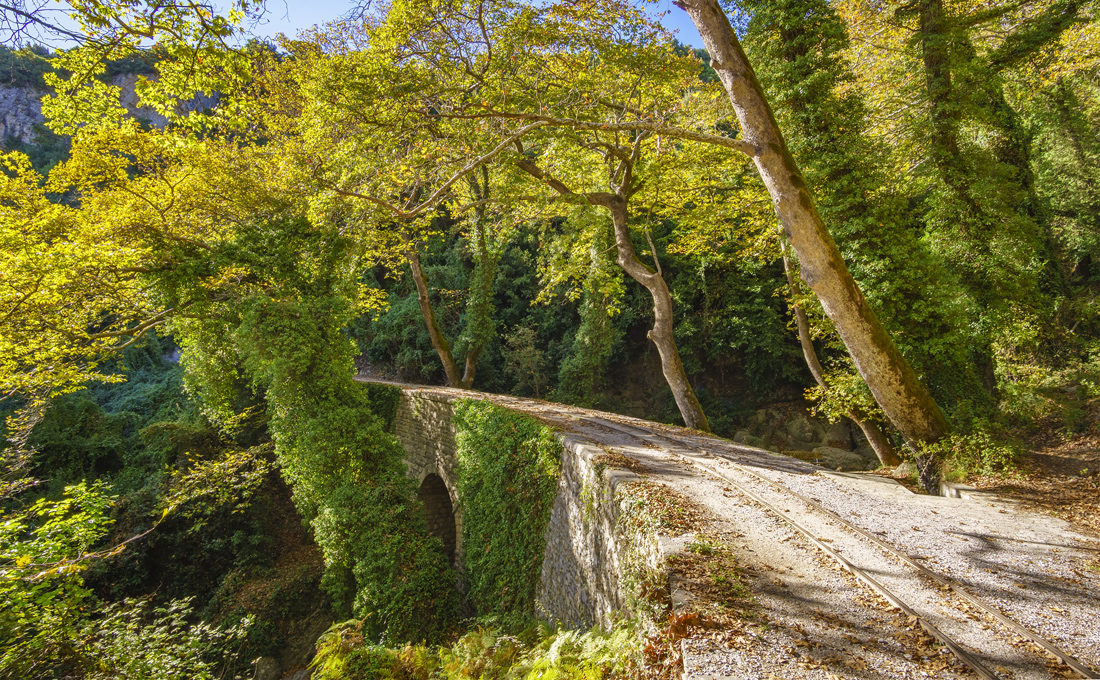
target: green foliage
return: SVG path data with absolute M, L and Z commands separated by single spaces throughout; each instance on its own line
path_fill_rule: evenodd
M 353 271 L 346 263 L 357 251 L 334 232 L 322 236 L 298 216 L 244 230 L 239 241 L 222 244 L 212 261 L 276 277 L 275 287 L 262 290 L 241 289 L 239 297 L 209 306 L 204 321 L 177 323 L 189 379 L 223 423 L 239 424 L 242 412 L 234 406 L 235 381 L 225 379 L 225 371 L 241 372 L 255 388 L 263 393 L 278 466 L 293 491 L 295 504 L 310 525 L 326 565 L 323 583 L 341 613 L 366 617 L 371 636 L 396 640 L 439 639 L 449 631 L 457 612 L 456 577 L 437 539 L 429 537 L 418 505 L 414 500 L 414 482 L 406 477 L 401 448 L 371 404 L 367 387 L 353 381 L 354 344 L 342 330 L 355 310 L 356 282 L 343 277 Z M 176 281 L 181 293 L 202 280 Z
M 508 332 L 489 343 L 479 360 L 476 387 L 485 391 L 535 396 L 534 379 L 539 383 L 539 395 L 559 401 L 620 410 L 673 422 L 676 408 L 664 383 L 638 379 L 636 373 L 653 349 L 645 334 L 652 322 L 652 300 L 641 286 L 624 286 L 622 273 L 610 260 L 610 230 L 593 234 L 595 258 L 570 256 L 577 277 L 547 290 L 548 280 L 540 272 L 540 259 L 562 257 L 562 247 L 587 252 L 588 246 L 565 243 L 582 237 L 580 228 L 570 223 L 522 226 L 498 262 L 493 300 L 497 323 L 502 329 L 530 329 L 534 335 L 518 345 L 543 354 L 541 371 L 508 371 Z M 804 369 L 796 338 L 787 328 L 786 310 L 777 293 L 785 283 L 779 267 L 738 259 L 736 243 L 708 247 L 707 259 L 665 249 L 681 232 L 675 221 L 655 225 L 654 237 L 676 306 L 676 337 L 690 375 L 698 377 L 698 392 L 716 431 L 731 434 L 739 427 L 739 418 L 765 395 L 803 379 Z M 372 317 L 359 317 L 350 327 L 371 366 L 393 370 L 401 379 L 432 384 L 442 381 L 441 365 L 431 345 L 408 277 L 392 278 L 379 268 L 368 279 L 389 293 L 389 308 Z M 432 287 L 437 319 L 450 338 L 462 334 L 466 318 L 450 292 L 468 287 L 469 265 L 462 258 L 463 242 L 447 237 L 432 240 L 420 257 Z
M 1036 424 L 1045 421 L 1059 424 L 1065 437 L 1087 433 L 1089 425 L 1084 416 L 1090 401 L 1100 397 L 1100 342 L 1093 340 L 1089 342 L 1060 343 L 1060 356 L 1051 357 L 1048 353 L 1051 349 L 1034 346 L 1041 338 L 1032 338 L 1030 342 L 1021 342 L 1020 346 L 999 346 L 1000 354 L 997 366 L 1001 413 L 1012 423 L 1020 425 Z M 1036 361 L 1037 356 L 1044 361 Z
M 362 621 L 350 620 L 333 626 L 317 642 L 317 654 L 311 664 L 313 677 L 319 680 L 428 680 L 440 666 L 439 657 L 423 645 L 411 646 L 395 649 L 375 644 L 364 635 Z
M 393 386 L 376 383 L 366 383 L 365 387 L 370 405 L 373 412 L 382 422 L 387 431 L 392 431 L 394 422 L 402 393 L 401 389 Z
M 1052 230 L 1060 245 L 1068 264 L 1072 267 L 1071 275 L 1079 284 L 1094 279 L 1100 272 L 1080 265 L 1100 261 L 1100 144 L 1095 133 L 1096 122 L 1088 119 L 1100 110 L 1100 100 L 1097 89 L 1074 79 L 1061 79 L 1030 100 L 1025 111 L 1036 134 L 1035 144 L 1035 168 L 1037 191 L 1049 206 Z
M 125 382 L 102 383 L 55 399 L 32 431 L 29 442 L 35 450 L 35 474 L 48 480 L 55 492 L 65 485 L 87 479 L 110 479 L 119 491 L 125 493 L 145 487 L 156 488 L 162 481 L 165 467 L 176 462 L 179 451 L 166 440 L 168 430 L 176 430 L 172 436 L 176 441 L 194 415 L 183 391 L 180 368 L 165 359 L 165 355 L 175 349 L 171 341 L 152 334 L 142 342 L 129 347 L 117 359 L 104 363 L 103 371 L 127 378 Z M 202 429 L 201 423 L 192 422 L 191 427 Z M 216 437 L 213 446 L 221 446 Z
M 53 70 L 49 60 L 50 53 L 46 48 L 39 46 L 31 46 L 19 48 L 14 50 L 4 45 L 0 45 L 0 87 L 45 89 L 46 84 L 43 78 L 44 74 Z
M 787 327 L 786 314 L 778 294 L 784 282 L 780 268 L 773 265 L 765 267 L 751 260 L 738 261 L 729 257 L 729 245 L 711 261 L 671 257 L 672 275 L 671 287 L 678 310 L 676 337 L 690 375 L 706 375 L 713 366 L 723 373 L 734 373 L 753 392 L 767 391 L 783 383 L 802 377 L 803 364 L 801 355 Z M 712 424 L 716 432 L 721 430 L 721 415 L 726 405 Z M 707 392 L 701 389 L 700 398 L 707 398 Z
M 616 529 L 623 541 L 620 562 L 620 587 L 625 596 L 626 608 L 638 617 L 655 619 L 663 609 L 663 605 L 656 602 L 648 594 L 659 588 L 668 577 L 657 568 L 658 554 L 657 537 L 660 531 L 669 529 L 668 503 L 653 503 L 650 498 L 654 493 L 663 494 L 665 487 L 647 482 L 635 482 L 618 486 L 615 500 L 620 504 L 620 513 Z
M 549 379 L 547 372 L 545 352 L 538 347 L 538 339 L 536 330 L 528 327 L 522 327 L 505 336 L 505 347 L 501 349 L 505 372 L 514 379 L 516 392 L 520 394 L 531 393 L 539 399 Z
M 904 355 L 914 366 L 935 398 L 947 404 L 961 398 L 974 398 L 973 391 L 980 388 L 968 349 L 974 341 L 963 333 L 962 310 L 955 305 L 958 293 L 945 278 L 941 264 L 920 238 L 920 228 L 900 197 L 887 189 L 883 149 L 874 147 L 867 132 L 870 126 L 861 91 L 849 86 L 856 77 L 845 55 L 849 40 L 846 27 L 835 7 L 823 0 L 750 0 L 739 4 L 750 13 L 745 45 L 767 90 L 792 153 L 812 190 L 820 212 L 860 288 Z M 815 299 L 795 300 L 815 319 L 815 336 L 826 338 L 832 355 L 840 360 L 832 372 L 830 387 L 839 393 L 818 395 L 837 402 L 824 408 L 831 413 L 844 413 L 858 391 L 842 385 L 860 379 Z M 857 398 L 864 414 L 877 410 L 873 402 Z
M 81 484 L 66 487 L 63 497 L 57 501 L 39 500 L 24 511 L 4 512 L 0 519 L 0 675 L 7 677 L 27 677 L 31 669 L 58 667 L 79 653 L 81 613 L 90 595 L 80 574 L 88 565 L 86 555 L 107 532 L 112 520 L 106 514 L 113 500 L 103 483 Z
M 580 324 L 575 332 L 572 350 L 561 363 L 558 374 L 559 388 L 554 398 L 574 403 L 592 403 L 603 387 L 608 367 L 616 343 L 620 338 L 621 332 L 614 324 L 610 313 L 608 297 L 599 293 L 586 290 L 580 309 Z
M 90 680 L 155 680 L 161 678 L 172 678 L 182 680 L 213 680 L 224 676 L 219 673 L 223 657 L 232 655 L 253 621 L 247 617 L 233 627 L 222 628 L 203 623 L 192 623 L 190 619 L 193 614 L 189 600 L 173 600 L 163 607 L 153 607 L 146 601 L 128 600 L 105 607 L 98 618 L 85 625 L 82 651 L 91 667 L 82 676 Z
M 427 680 L 432 677 L 450 680 L 554 680 L 558 678 L 580 678 L 586 680 L 598 680 L 609 677 L 628 677 L 640 667 L 641 649 L 639 632 L 628 622 L 619 624 L 609 631 L 594 629 L 589 632 L 539 629 L 517 637 L 505 634 L 500 629 L 476 627 L 451 644 L 434 650 L 423 646 L 412 646 L 396 649 L 370 644 L 360 633 L 361 622 L 351 621 L 333 627 L 319 642 L 317 656 L 313 664 L 315 678 L 319 680 Z
M 174 601 L 155 609 L 146 601 L 127 600 L 104 606 L 98 605 L 81 576 L 99 554 L 88 552 L 104 537 L 113 521 L 106 513 L 117 497 L 107 495 L 104 482 L 68 486 L 60 500 L 40 499 L 25 510 L 3 513 L 0 531 L 0 677 L 49 677 L 75 675 L 92 679 L 120 678 L 151 680 L 162 678 L 215 678 L 233 644 L 242 639 L 252 620 L 246 618 L 230 628 L 192 622 L 189 601 Z
M 995 436 L 987 422 L 977 421 L 973 429 L 967 434 L 953 433 L 933 444 L 922 447 L 922 455 L 933 455 L 941 464 L 943 477 L 949 481 L 963 481 L 970 476 L 977 475 L 989 476 L 1010 474 L 1015 471 L 1015 463 L 1021 453 L 1020 447 L 1002 442 L 1001 437 Z
M 48 87 L 44 75 L 57 71 L 51 61 L 58 53 L 51 53 L 49 49 L 40 45 L 25 46 L 14 50 L 4 45 L 0 45 L 0 86 L 5 87 L 44 90 Z M 156 73 L 157 52 L 140 50 L 127 56 L 117 59 L 112 59 L 106 62 L 103 76 L 107 78 L 119 75 L 151 75 Z
M 7 150 L 26 154 L 33 168 L 43 176 L 47 177 L 51 169 L 69 157 L 70 143 L 68 138 L 54 133 L 42 124 L 33 125 L 34 137 L 30 144 L 14 137 L 9 137 L 3 141 L 3 145 Z
M 326 563 L 325 584 L 337 604 L 360 616 L 368 616 L 371 632 L 397 640 L 437 639 L 448 631 L 455 612 L 454 575 L 437 540 L 428 536 L 417 504 L 413 502 L 413 482 L 404 475 L 403 451 L 372 409 L 365 389 L 351 380 L 352 344 L 339 332 L 348 311 L 339 298 L 283 301 L 261 298 L 245 301 L 237 339 L 247 371 L 264 387 L 273 415 L 271 423 L 279 465 L 294 490 L 296 503 L 310 522 Z
M 456 401 L 454 417 L 458 466 L 457 494 L 462 503 L 464 556 L 469 585 L 467 597 L 480 615 L 498 615 L 510 625 L 528 624 L 534 618 L 535 592 L 542 565 L 546 530 L 557 489 L 561 446 L 551 430 L 531 418 L 492 404 L 470 400 Z

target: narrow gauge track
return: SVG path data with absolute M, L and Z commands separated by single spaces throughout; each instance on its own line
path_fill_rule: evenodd
M 819 536 L 743 484 L 720 471 L 693 459 L 696 455 L 706 459 L 714 459 L 799 501 L 825 517 L 874 545 L 941 588 L 948 589 L 1001 624 L 1010 631 L 1032 642 L 1063 663 L 1083 678 L 1096 680 L 1100 675 L 1038 634 L 1007 616 L 995 606 L 970 592 L 957 582 L 918 563 L 882 539 L 842 518 L 819 503 L 780 484 L 724 456 L 711 453 L 703 446 L 669 434 L 653 434 L 635 426 L 601 417 L 571 416 L 579 421 L 618 432 L 652 445 L 658 445 L 655 440 L 671 442 L 692 453 L 685 460 L 703 473 L 718 478 L 795 529 L 826 554 L 908 616 L 914 617 L 924 630 L 943 644 L 965 665 L 985 680 L 1001 680 L 1001 676 L 988 669 L 971 651 L 955 641 L 876 579 L 828 545 L 829 540 Z

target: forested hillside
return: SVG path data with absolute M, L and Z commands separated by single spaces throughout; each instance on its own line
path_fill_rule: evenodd
M 586 669 L 586 678 L 663 672 L 630 626 L 573 642 L 574 656 L 549 654 L 555 633 L 537 633 L 530 601 L 454 588 L 459 575 L 427 528 L 391 427 L 394 392 L 354 382 L 354 375 L 455 387 L 582 405 L 694 428 L 815 461 L 814 447 L 853 450 L 914 486 L 934 491 L 942 479 L 1027 487 L 1052 449 L 1087 489 L 1067 506 L 1094 523 L 1100 378 L 1100 6 L 1075 0 L 869 2 L 865 0 L 684 0 L 675 7 L 698 27 L 704 48 L 686 48 L 643 6 L 628 2 L 395 1 L 361 4 L 339 21 L 265 43 L 246 31 L 261 5 L 238 1 L 229 9 L 109 1 L 76 5 L 79 33 L 4 9 L 0 102 L 5 137 L 0 161 L 0 512 L 0 678 L 251 677 L 257 657 L 285 672 L 304 668 L 325 629 L 314 677 L 506 677 Z M 533 424 L 470 412 L 460 427 L 511 428 L 520 474 L 541 490 L 551 466 Z M 31 45 L 32 29 L 68 35 L 64 50 Z M 537 534 L 540 520 L 504 497 L 497 502 Z M 825 435 L 829 423 L 842 423 L 843 438 Z M 799 438 L 794 423 L 821 432 Z

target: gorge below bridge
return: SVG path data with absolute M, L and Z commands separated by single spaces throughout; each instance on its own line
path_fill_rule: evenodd
M 546 622 L 576 629 L 608 624 L 639 606 L 638 591 L 657 592 L 659 616 L 685 622 L 680 642 L 685 678 L 901 678 L 956 677 L 1023 678 L 1099 677 L 1100 655 L 1098 544 L 1060 519 L 1020 509 L 1012 502 L 966 488 L 950 497 L 917 495 L 883 474 L 833 472 L 810 463 L 681 428 L 571 406 L 472 391 L 363 380 L 401 390 L 391 427 L 407 453 L 408 474 L 416 479 L 431 531 L 463 570 L 463 500 L 456 494 L 458 466 L 453 418 L 456 403 L 463 398 L 488 402 L 528 415 L 552 429 L 561 445 L 561 466 L 536 596 L 535 610 Z M 716 545 L 734 558 L 743 584 L 741 617 L 714 618 L 716 585 L 726 578 L 705 561 Z M 674 521 L 624 522 L 639 497 L 673 506 Z M 651 581 L 639 585 L 638 564 Z

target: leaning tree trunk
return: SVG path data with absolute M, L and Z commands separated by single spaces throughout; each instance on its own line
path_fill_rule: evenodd
M 902 462 L 889 440 L 876 423 L 852 409 L 847 412 L 847 416 L 860 427 L 882 465 L 893 468 Z M 804 310 L 797 304 L 792 304 L 801 347 L 808 367 L 815 380 L 823 391 L 828 392 L 829 386 L 824 376 L 824 372 L 812 342 L 808 320 Z M 801 294 L 801 288 L 792 268 L 784 246 L 781 241 L 782 258 L 786 276 L 792 296 L 796 297 Z
M 739 120 L 744 139 L 754 147 L 753 160 L 772 198 L 777 215 L 802 265 L 801 275 L 820 301 L 825 312 L 833 322 L 857 369 L 886 415 L 911 445 L 935 441 L 947 433 L 949 424 L 909 364 L 900 353 L 868 304 L 844 263 L 814 204 L 807 186 L 788 149 L 753 70 L 717 0 L 674 0 L 692 19 L 711 58 L 711 64 L 725 88 Z
M 412 277 L 417 290 L 418 300 L 421 313 L 427 327 L 432 344 L 443 365 L 448 386 L 455 387 L 463 387 L 458 368 L 452 354 L 450 345 L 438 324 L 430 300 L 426 278 L 420 266 L 419 255 L 414 241 L 405 235 L 405 255 L 410 267 Z
M 638 260 L 629 232 L 627 202 L 623 197 L 611 193 L 607 199 L 614 227 L 617 252 L 617 263 L 632 278 L 645 287 L 652 297 L 654 305 L 654 326 L 646 335 L 656 346 L 661 359 L 663 373 L 687 427 L 710 433 L 709 423 L 689 381 L 675 342 L 673 320 L 673 304 L 668 287 L 659 269 L 655 271 Z

